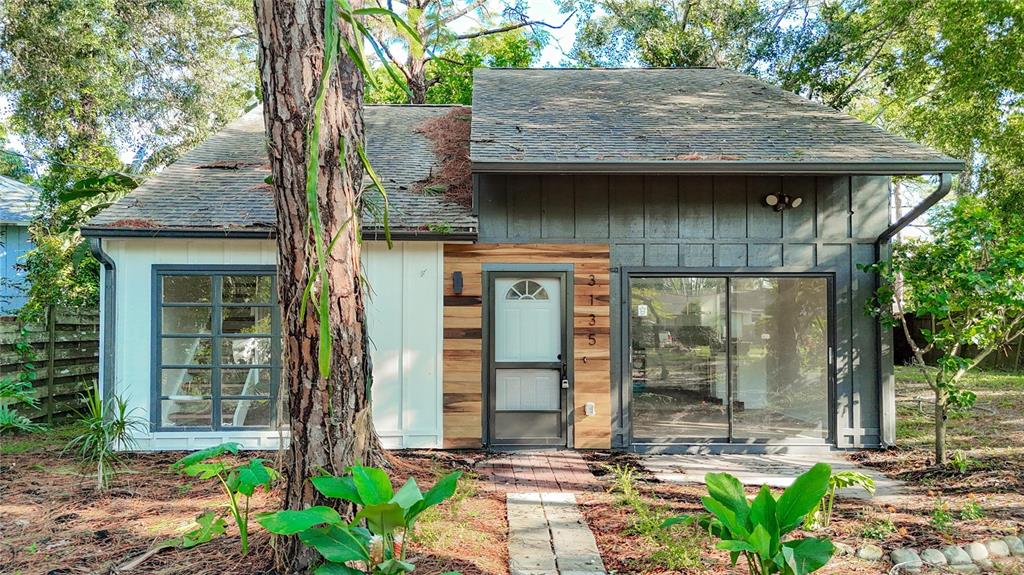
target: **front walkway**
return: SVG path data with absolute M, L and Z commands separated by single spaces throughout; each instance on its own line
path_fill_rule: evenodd
M 871 498 L 859 487 L 840 490 L 839 495 L 843 497 L 870 499 L 878 503 L 910 493 L 904 483 L 887 477 L 877 471 L 848 460 L 836 453 L 816 454 L 764 454 L 693 454 L 647 455 L 641 456 L 644 466 L 661 481 L 679 483 L 704 483 L 706 473 L 727 472 L 737 477 L 743 484 L 756 486 L 764 484 L 781 488 L 789 487 L 796 477 L 818 462 L 829 463 L 834 471 L 851 470 L 860 472 L 873 478 L 876 486 L 875 498 Z
M 577 506 L 574 493 L 508 493 L 506 501 L 509 525 L 509 541 L 510 575 L 604 575 L 605 569 L 593 534 L 583 518 Z
M 581 454 L 575 451 L 522 451 L 498 454 L 477 464 L 477 471 L 487 490 L 505 494 L 509 531 L 508 540 L 510 575 L 605 575 L 605 569 L 593 534 L 577 507 L 575 493 L 601 490 L 601 484 L 592 474 Z
M 596 491 L 601 489 L 600 482 L 594 477 L 580 453 L 576 451 L 522 451 L 499 454 L 480 463 L 477 469 L 481 480 L 489 480 L 489 489 L 499 492 L 522 492 L 529 493 L 552 492 L 573 492 Z

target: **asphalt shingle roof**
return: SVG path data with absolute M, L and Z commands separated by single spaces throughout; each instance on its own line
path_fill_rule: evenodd
M 686 69 L 475 69 L 471 148 L 471 158 L 476 171 L 499 171 L 513 162 L 521 169 L 531 164 L 593 164 L 631 164 L 638 172 L 655 165 L 694 172 L 713 162 L 742 172 L 744 164 L 767 164 L 771 167 L 799 164 L 799 170 L 815 164 L 914 164 L 906 170 L 891 169 L 877 173 L 925 173 L 939 166 L 945 171 L 961 171 L 963 163 L 834 110 L 732 70 Z
M 27 225 L 37 213 L 39 200 L 39 193 L 37 189 L 21 182 L 4 176 L 0 176 L 0 224 L 18 224 Z
M 241 231 L 270 234 L 274 229 L 276 217 L 271 191 L 264 181 L 270 173 L 261 107 L 256 108 L 223 129 L 156 175 L 149 178 L 130 194 L 89 221 L 85 228 L 87 233 L 100 236 L 106 230 L 215 232 Z M 367 106 L 364 110 L 367 156 L 387 189 L 390 208 L 390 226 L 393 233 L 424 233 L 431 224 L 447 226 L 454 233 L 474 233 L 478 222 L 469 208 L 417 190 L 415 184 L 428 178 L 437 165 L 431 142 L 416 130 L 424 121 L 448 113 L 452 106 Z M 379 222 L 367 214 L 364 218 L 364 229 L 371 232 L 380 228 Z

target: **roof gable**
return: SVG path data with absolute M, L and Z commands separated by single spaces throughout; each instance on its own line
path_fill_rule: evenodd
M 479 69 L 475 70 L 471 155 L 475 171 L 528 171 L 552 164 L 619 173 L 669 171 L 681 173 L 706 171 L 808 173 L 816 170 L 881 173 L 923 173 L 962 170 L 963 163 L 840 112 L 735 71 L 703 68 L 634 69 Z

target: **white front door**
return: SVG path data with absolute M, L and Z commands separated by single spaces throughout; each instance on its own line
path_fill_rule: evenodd
M 563 359 L 564 345 L 563 280 L 561 276 L 501 276 L 493 278 L 494 323 L 493 328 L 493 410 L 491 440 L 495 445 L 565 445 L 565 422 L 564 411 L 567 382 L 563 385 L 565 370 Z

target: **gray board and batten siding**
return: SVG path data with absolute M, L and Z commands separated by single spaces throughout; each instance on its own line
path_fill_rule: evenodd
M 889 224 L 889 178 L 884 176 L 797 176 L 527 175 L 479 174 L 479 242 L 484 243 L 534 243 L 609 242 L 611 251 L 611 270 L 613 446 L 626 447 L 629 443 L 629 375 L 621 368 L 626 351 L 621 316 L 625 269 L 680 272 L 707 272 L 824 273 L 834 277 L 835 295 L 834 331 L 836 344 L 835 439 L 838 448 L 875 447 L 892 440 L 895 419 L 885 404 L 893 401 L 891 335 L 862 311 L 875 285 L 875 278 L 856 266 L 874 262 L 874 241 Z M 765 194 L 781 192 L 804 199 L 800 207 L 777 213 L 762 203 Z

